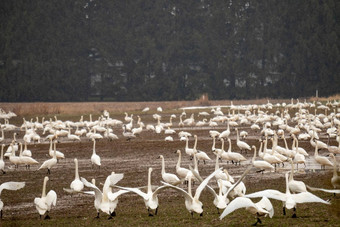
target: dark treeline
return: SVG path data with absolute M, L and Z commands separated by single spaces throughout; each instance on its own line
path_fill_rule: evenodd
M 213 0 L 126 0 L 122 1 L 106 0 L 31 0 L 1 0 L 0 8 L 0 101 L 85 101 L 98 100 L 131 101 L 190 100 L 198 98 L 202 93 L 207 93 L 210 99 L 243 99 L 268 97 L 277 98 L 284 98 L 314 96 L 316 89 L 322 97 L 340 92 L 339 18 L 340 14 L 340 2 L 336 0 L 267 0 L 229 0 L 225 1 Z

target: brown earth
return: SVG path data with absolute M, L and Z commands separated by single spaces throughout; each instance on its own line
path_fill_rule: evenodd
M 64 138 L 60 138 L 56 148 L 64 153 L 66 158 L 60 161 L 51 171 L 47 185 L 47 190 L 54 189 L 58 195 L 57 206 L 50 211 L 51 220 L 40 220 L 33 202 L 34 198 L 41 196 L 43 179 L 47 174 L 46 169 L 36 170 L 47 158 L 49 144 L 45 141 L 40 144 L 33 144 L 28 146 L 39 165 L 33 166 L 28 171 L 24 166 L 14 169 L 6 158 L 6 174 L 1 175 L 1 182 L 14 181 L 26 181 L 26 186 L 18 191 L 3 191 L 1 197 L 4 204 L 2 225 L 7 226 L 59 225 L 68 226 L 80 225 L 84 226 L 97 225 L 103 226 L 107 225 L 128 226 L 134 225 L 143 226 L 196 226 L 249 225 L 256 221 L 254 217 L 243 209 L 231 214 L 220 221 L 217 211 L 212 202 L 213 198 L 208 192 L 203 192 L 201 198 L 204 204 L 205 215 L 201 218 L 196 214 L 193 219 L 185 208 L 183 196 L 176 191 L 169 189 L 162 191 L 159 195 L 160 206 L 158 215 L 154 217 L 148 217 L 142 198 L 132 193 L 128 193 L 121 196 L 116 210 L 117 216 L 112 220 L 107 220 L 108 214 L 101 213 L 101 219 L 94 219 L 96 213 L 93 203 L 93 196 L 81 194 L 71 195 L 65 192 L 62 188 L 69 188 L 74 176 L 74 157 L 79 160 L 79 174 L 89 181 L 94 177 L 99 188 L 111 172 L 124 173 L 124 178 L 117 184 L 123 186 L 138 187 L 147 185 L 147 171 L 149 167 L 153 167 L 152 181 L 153 185 L 160 185 L 161 175 L 161 160 L 157 157 L 164 155 L 167 172 L 175 173 L 175 166 L 179 156 L 174 153 L 179 148 L 182 152 L 182 166 L 187 167 L 193 163 L 184 152 L 185 142 L 179 140 L 178 136 L 174 135 L 174 142 L 164 141 L 164 133 L 158 134 L 144 130 L 140 136 L 130 141 L 123 139 L 121 127 L 115 127 L 113 132 L 119 136 L 118 140 L 110 141 L 103 139 L 96 143 L 96 152 L 101 157 L 102 165 L 101 169 L 91 167 L 90 159 L 92 152 L 92 142 L 83 136 L 81 142 L 70 142 Z M 282 214 L 282 203 L 271 199 L 276 210 L 273 219 L 262 218 L 264 225 L 333 226 L 340 225 L 340 210 L 339 195 L 334 198 L 329 194 L 319 192 L 315 194 L 325 199 L 331 198 L 332 205 L 316 204 L 299 204 L 297 209 L 298 219 L 292 219 L 290 210 L 286 218 Z M 331 189 L 332 169 L 328 168 L 324 171 L 320 171 L 320 166 L 313 164 L 313 158 L 314 150 L 308 141 L 301 141 L 298 145 L 304 148 L 310 155 L 307 167 L 300 170 L 295 176 L 296 180 L 303 180 L 307 185 Z M 243 181 L 247 188 L 247 193 L 270 188 L 285 192 L 284 172 L 291 167 L 287 164 L 274 172 L 257 173 L 254 171 L 250 172 Z M 177 128 L 178 118 L 178 113 L 174 129 L 178 132 L 182 130 L 198 135 L 198 143 L 197 148 L 206 152 L 212 160 L 205 164 L 199 163 L 200 174 L 204 177 L 211 173 L 215 168 L 215 155 L 211 152 L 212 142 L 208 132 L 211 128 Z M 253 152 L 244 153 L 248 160 L 239 166 L 224 162 L 220 163 L 220 167 L 224 167 L 236 180 L 250 163 Z M 248 126 L 239 126 L 239 130 L 245 130 L 250 134 L 246 142 L 259 148 L 259 132 L 252 132 Z M 148 114 L 140 114 L 145 124 L 157 122 Z M 231 137 L 233 150 L 237 151 L 235 130 L 232 129 Z M 5 133 L 6 145 L 10 142 L 13 132 Z M 171 111 L 162 114 L 162 122 L 167 122 Z M 118 113 L 112 117 L 123 121 L 124 113 Z M 18 130 L 18 138 L 20 142 L 25 132 Z M 226 125 L 221 125 L 214 130 L 225 131 Z M 11 119 L 11 122 L 23 122 L 19 119 Z M 210 184 L 216 188 L 216 183 L 213 179 Z M 189 142 L 189 146 L 193 147 L 193 137 Z M 220 147 L 222 142 L 218 141 L 215 147 Z M 329 144 L 337 144 L 333 138 Z M 283 141 L 279 141 L 279 145 L 284 146 Z M 322 141 L 328 140 L 323 136 Z M 291 147 L 291 140 L 287 141 Z M 320 154 L 327 154 L 324 150 Z M 185 190 L 187 186 L 181 185 Z

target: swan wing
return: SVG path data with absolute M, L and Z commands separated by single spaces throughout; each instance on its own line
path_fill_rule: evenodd
M 101 201 L 102 199 L 102 193 L 98 187 L 91 183 L 86 180 L 86 179 L 82 177 L 80 178 L 82 182 L 83 182 L 85 186 L 93 189 L 95 196 L 95 200 Z
M 265 197 L 277 200 L 286 201 L 286 194 L 283 193 L 279 191 L 270 189 L 266 189 L 268 190 L 265 190 L 249 194 L 245 195 L 244 196 L 248 198 L 252 198 Z
M 190 200 L 194 199 L 187 193 L 189 192 L 187 192 L 183 189 L 173 185 L 169 184 L 165 182 L 161 181 L 162 184 L 163 182 L 163 184 L 176 190 L 183 194 L 185 198 L 185 200 Z
M 167 188 L 169 187 L 166 185 L 162 185 L 164 186 L 160 186 L 153 192 L 152 196 L 154 197 L 157 196 L 158 193 Z
M 142 197 L 142 198 L 146 200 L 147 198 L 147 194 L 143 192 L 138 188 L 123 187 L 115 185 L 114 187 L 119 188 L 123 190 L 125 190 L 136 193 L 137 194 Z
M 230 202 L 226 208 L 220 216 L 220 220 L 221 220 L 226 216 L 236 210 L 241 208 L 252 207 L 257 208 L 253 202 L 248 198 L 242 197 L 238 197 L 236 198 Z
M 25 186 L 25 182 L 4 182 L 6 183 L 2 183 L 0 186 L 0 195 L 3 189 L 10 190 L 17 190 L 23 188 Z
M 211 178 L 212 178 L 218 173 L 222 172 L 222 166 L 221 168 L 216 170 L 203 180 L 196 190 L 195 196 L 193 196 L 197 199 L 199 198 L 201 193 L 203 190 L 207 185 Z
M 196 178 L 197 179 L 202 183 L 203 181 L 203 179 L 196 170 L 194 170 L 189 164 L 189 167 L 193 174 Z M 215 191 L 211 186 L 207 185 L 207 188 L 210 193 L 211 193 L 216 199 L 217 195 Z
M 252 168 L 251 164 L 250 166 L 247 167 L 247 168 L 235 184 L 231 186 L 225 194 L 226 198 L 227 197 L 229 193 L 233 190 L 234 190 L 235 187 L 239 184 L 240 184 L 243 179 L 246 175 Z
M 340 190 L 338 189 L 332 189 L 334 190 L 330 189 L 316 188 L 308 186 L 309 185 L 306 185 L 309 190 L 314 191 L 322 191 L 328 193 L 332 193 L 339 194 L 340 192 Z
M 260 201 L 256 203 L 257 206 L 263 209 L 264 209 L 269 212 L 269 217 L 272 218 L 274 214 L 274 209 L 272 205 L 272 204 L 268 198 L 264 196 Z
M 130 192 L 127 190 L 120 190 L 118 191 L 113 193 L 109 192 L 107 195 L 109 200 L 113 201 L 116 200 L 120 195 Z
M 296 194 L 292 194 L 292 196 L 295 202 L 298 203 L 308 203 L 317 202 L 326 204 L 330 204 L 330 203 L 309 192 L 303 192 Z
M 52 203 L 54 207 L 56 204 L 57 199 L 57 195 L 55 191 L 53 190 L 51 190 L 47 193 L 46 198 L 46 203 L 50 206 Z
M 124 174 L 119 174 L 113 173 L 109 176 L 110 182 L 110 186 L 114 185 L 120 181 L 122 178 L 123 180 Z

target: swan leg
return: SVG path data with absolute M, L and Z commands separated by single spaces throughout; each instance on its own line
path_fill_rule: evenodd
M 150 208 L 148 208 L 148 216 L 151 217 L 154 215 L 150 212 Z
M 44 219 L 45 220 L 50 219 L 50 216 L 48 215 L 49 213 L 47 210 L 46 215 Z
M 283 206 L 283 215 L 285 216 L 286 215 L 285 206 Z
M 2 219 L 3 215 L 3 211 L 1 209 L 0 214 L 0 219 Z
M 262 222 L 257 216 L 257 221 L 251 226 L 255 226 L 259 223 L 262 224 Z
M 293 208 L 294 214 L 293 212 L 292 218 L 297 218 L 296 211 L 296 207 Z
M 218 214 L 220 214 L 219 208 L 216 207 L 217 209 Z
M 192 217 L 193 219 L 193 212 L 190 212 Z
M 6 173 L 3 169 L 2 172 L 3 174 L 7 174 Z
M 99 213 L 100 212 L 97 212 L 97 216 L 94 218 L 100 218 Z
M 47 174 L 50 174 L 50 169 L 48 169 Z
M 204 216 L 203 215 L 203 211 L 201 214 L 200 212 L 200 217 Z
M 155 215 L 157 215 L 158 211 L 158 206 L 155 211 Z

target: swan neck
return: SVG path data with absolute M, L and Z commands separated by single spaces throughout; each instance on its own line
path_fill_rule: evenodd
M 75 163 L 75 179 L 79 179 L 78 165 L 78 161 L 76 158 Z
M 180 167 L 181 159 L 181 152 L 177 153 L 179 154 L 177 165 L 178 169 Z
M 215 166 L 215 170 L 219 169 L 219 156 L 220 155 L 216 154 L 216 161 Z
M 189 176 L 188 179 L 188 193 L 190 196 L 191 197 L 192 197 L 191 186 L 191 176 Z
M 54 144 L 54 149 L 53 158 L 56 159 L 56 141 Z
M 254 155 L 252 161 L 255 161 L 256 155 L 256 147 L 254 145 L 253 149 L 254 147 Z
M 151 175 L 152 171 L 153 170 L 149 169 L 148 176 L 148 189 L 147 187 L 148 192 L 151 192 L 152 191 L 151 184 Z
M 215 149 L 215 140 L 216 140 L 214 136 L 213 138 L 213 143 L 212 148 L 213 152 Z M 340 142 L 339 145 L 340 147 Z
M 318 156 L 318 147 L 316 142 L 315 147 L 315 154 L 314 155 L 315 157 Z
M 93 154 L 95 154 L 96 153 L 95 148 L 96 141 L 94 139 L 93 144 Z
M 231 141 L 232 140 L 228 139 L 229 145 L 228 152 L 231 153 Z
M 286 186 L 286 194 L 290 194 L 289 186 L 288 182 L 289 183 L 288 177 L 288 173 L 285 174 Z
M 161 158 L 162 160 L 162 168 L 161 173 L 164 174 L 165 172 L 165 163 L 163 155 Z
M 42 194 L 42 198 L 45 197 L 46 197 L 46 186 L 48 179 L 48 177 L 46 177 L 44 178 L 43 187 Z
M 20 145 L 20 151 L 19 156 L 22 156 L 23 148 L 23 146 L 21 142 Z

